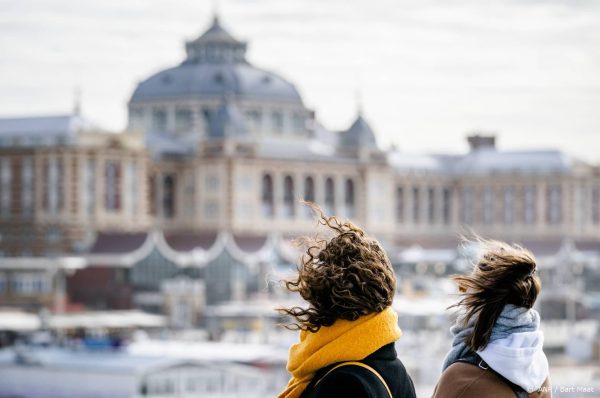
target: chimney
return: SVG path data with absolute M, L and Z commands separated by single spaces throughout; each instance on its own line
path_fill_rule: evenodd
M 495 149 L 495 142 L 496 138 L 495 135 L 485 135 L 477 133 L 473 135 L 468 136 L 467 138 L 471 151 L 475 151 L 481 149 Z

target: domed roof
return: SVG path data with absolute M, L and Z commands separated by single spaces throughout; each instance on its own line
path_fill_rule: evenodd
M 341 144 L 345 147 L 374 149 L 377 148 L 376 138 L 374 133 L 367 121 L 359 114 L 357 118 L 348 130 L 343 132 L 341 138 Z
M 225 95 L 233 95 L 239 98 L 293 102 L 302 103 L 301 97 L 293 84 L 273 73 L 259 69 L 249 64 L 245 59 L 246 43 L 237 40 L 224 29 L 215 16 L 212 26 L 195 40 L 186 43 L 187 58 L 181 65 L 159 72 L 155 74 L 138 84 L 129 102 L 153 100 L 221 98 Z
M 162 71 L 150 77 L 139 84 L 132 95 L 131 102 L 150 100 L 209 98 L 220 98 L 226 94 L 232 94 L 241 98 L 297 102 L 302 103 L 301 98 L 294 85 L 275 74 L 256 68 L 248 64 L 237 64 L 225 63 L 221 64 L 199 63 L 185 63 L 179 66 Z

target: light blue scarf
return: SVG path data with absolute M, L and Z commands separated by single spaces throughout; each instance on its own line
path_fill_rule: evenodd
M 540 318 L 539 314 L 536 310 L 523 307 L 518 307 L 512 304 L 506 304 L 493 327 L 489 342 L 509 337 L 511 334 L 523 332 L 530 332 L 538 330 L 540 322 Z M 470 351 L 465 341 L 473 331 L 477 316 L 473 316 L 465 327 L 463 320 L 466 314 L 462 313 L 458 317 L 455 324 L 450 328 L 453 338 L 452 346 L 444 361 L 442 371 L 444 370 L 458 359 L 465 356 Z

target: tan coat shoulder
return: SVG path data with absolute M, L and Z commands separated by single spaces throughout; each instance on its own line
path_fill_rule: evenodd
M 515 398 L 515 394 L 509 386 L 499 377 L 494 372 L 482 369 L 474 365 L 463 363 L 454 363 L 444 371 L 434 391 L 433 398 L 479 398 L 483 397 L 506 398 Z M 547 378 L 539 392 L 529 393 L 529 398 L 551 398 L 550 384 Z

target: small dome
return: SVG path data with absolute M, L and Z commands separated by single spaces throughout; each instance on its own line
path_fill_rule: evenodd
M 348 130 L 343 132 L 341 138 L 341 143 L 343 147 L 350 148 L 360 148 L 375 149 L 377 148 L 377 144 L 374 132 L 364 118 L 359 114 L 357 118 Z

